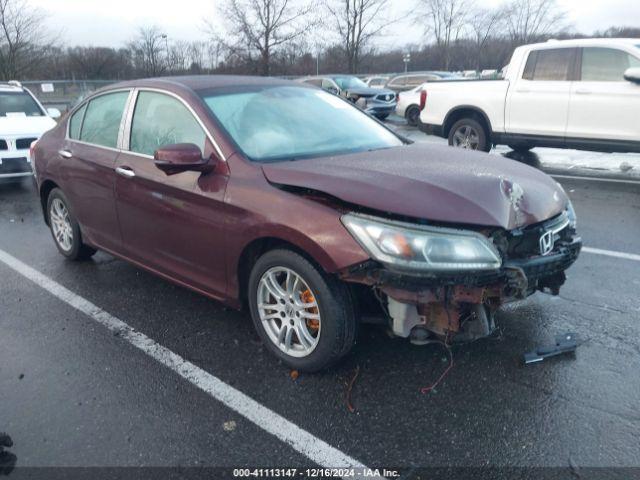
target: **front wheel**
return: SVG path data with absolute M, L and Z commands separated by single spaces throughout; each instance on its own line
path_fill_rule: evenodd
M 84 260 L 89 258 L 95 254 L 96 250 L 83 243 L 80 230 L 78 223 L 71 213 L 68 201 L 65 195 L 58 187 L 51 191 L 47 200 L 47 217 L 51 232 L 56 245 L 61 254 L 71 260 Z
M 346 285 L 322 271 L 300 255 L 290 250 L 273 250 L 260 257 L 254 266 L 250 275 L 248 292 L 250 309 L 255 328 L 266 346 L 272 353 L 290 367 L 301 371 L 312 372 L 327 368 L 342 358 L 351 348 L 355 340 L 356 322 L 351 298 Z
M 515 152 L 518 153 L 522 154 L 527 153 L 533 148 L 533 146 L 527 145 L 509 145 L 509 148 Z
M 488 139 L 488 132 L 482 124 L 473 118 L 464 118 L 455 122 L 449 133 L 448 140 L 450 146 L 459 148 L 488 152 L 492 149 Z
M 389 116 L 389 114 L 378 114 L 380 115 L 375 115 L 375 116 L 378 120 L 382 121 L 386 120 Z

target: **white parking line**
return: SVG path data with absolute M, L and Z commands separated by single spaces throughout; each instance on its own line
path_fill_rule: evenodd
M 551 177 L 555 178 L 577 180 L 582 180 L 602 182 L 640 185 L 640 180 L 636 180 L 628 179 L 630 180 L 599 177 L 586 176 L 578 176 L 558 174 L 550 174 Z
M 64 302 L 88 316 L 113 332 L 117 332 L 121 338 L 172 370 L 185 379 L 262 429 L 271 434 L 320 466 L 327 468 L 345 468 L 366 469 L 367 467 L 244 394 L 213 375 L 196 366 L 142 333 L 137 331 L 121 320 L 110 314 L 4 251 L 0 249 L 0 261 L 15 271 L 33 282 Z
M 640 255 L 622 252 L 613 251 L 601 249 L 587 247 L 583 247 L 581 251 L 588 253 L 607 256 L 625 259 L 629 260 L 640 261 Z

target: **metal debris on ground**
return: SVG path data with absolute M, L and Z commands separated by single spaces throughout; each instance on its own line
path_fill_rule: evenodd
M 566 334 L 555 336 L 555 346 L 539 347 L 534 351 L 524 354 L 524 364 L 538 363 L 544 360 L 544 359 L 568 353 L 575 353 L 577 346 L 577 335 L 574 333 L 564 333 Z
M 353 387 L 359 375 L 360 371 L 360 366 L 357 366 L 355 372 L 353 376 L 347 385 L 347 390 L 346 399 L 347 407 L 350 413 L 355 413 L 356 409 L 352 406 L 351 397 Z

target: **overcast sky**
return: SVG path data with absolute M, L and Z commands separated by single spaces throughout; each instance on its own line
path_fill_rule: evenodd
M 157 23 L 171 38 L 190 40 L 204 39 L 205 35 L 202 31 L 203 19 L 207 18 L 219 24 L 216 6 L 221 0 L 30 0 L 30 3 L 45 10 L 48 14 L 47 23 L 54 31 L 61 32 L 64 42 L 69 45 L 122 46 L 135 35 L 136 28 L 141 25 L 149 26 Z M 557 0 L 561 7 L 565 9 L 574 30 L 589 34 L 596 30 L 603 30 L 613 25 L 640 27 L 640 0 Z M 387 39 L 391 47 L 409 43 L 422 43 L 419 37 L 420 29 L 416 27 L 403 27 L 404 35 L 396 35 Z M 413 4 L 413 0 L 392 0 L 394 10 L 407 10 Z M 502 0 L 478 0 L 480 5 L 492 6 L 500 4 Z

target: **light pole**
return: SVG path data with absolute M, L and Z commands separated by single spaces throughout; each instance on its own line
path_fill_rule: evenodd
M 410 53 L 406 53 L 403 57 L 403 61 L 405 65 L 405 73 L 409 72 L 408 71 L 408 66 L 411 61 L 411 55 Z
M 167 68 L 171 67 L 170 66 L 169 50 L 168 43 L 168 36 L 165 32 L 165 34 L 161 34 L 161 38 L 164 40 L 165 44 L 166 58 Z

